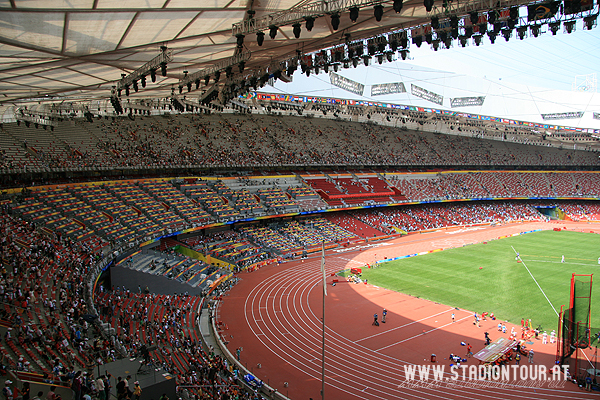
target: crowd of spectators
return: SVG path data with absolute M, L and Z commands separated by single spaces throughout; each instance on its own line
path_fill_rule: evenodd
M 51 229 L 44 229 L 11 213 L 11 205 L 4 202 L 0 221 L 0 257 L 2 264 L 0 271 L 0 300 L 8 306 L 0 308 L 0 318 L 10 326 L 2 350 L 8 357 L 8 367 L 20 371 L 39 372 L 45 381 L 68 386 L 79 370 L 90 373 L 95 365 L 112 361 L 120 357 L 140 355 L 142 344 L 157 346 L 150 356 L 150 362 L 175 376 L 179 387 L 188 386 L 198 398 L 218 398 L 226 393 L 229 397 L 249 398 L 250 394 L 243 394 L 235 382 L 240 373 L 228 360 L 202 348 L 198 326 L 200 296 L 166 296 L 117 288 L 97 295 L 95 301 L 101 319 L 115 329 L 115 335 L 110 339 L 103 337 L 98 327 L 86 318 L 88 314 L 84 282 L 90 267 L 101 259 L 101 254 L 67 236 L 54 234 Z M 518 201 L 487 201 L 483 202 L 427 204 L 348 211 L 344 218 L 345 224 L 357 227 L 364 224 L 383 234 L 395 233 L 398 229 L 410 232 L 461 225 L 547 219 L 534 207 L 552 205 L 580 218 L 600 214 L 600 205 L 593 203 Z M 238 269 L 273 256 L 272 251 L 305 250 L 324 241 L 331 243 L 356 239 L 356 234 L 331 222 L 330 218 L 314 217 L 296 221 L 282 221 L 264 226 L 256 224 L 186 239 L 189 245 L 205 253 L 237 262 Z M 473 176 L 447 177 L 446 184 L 454 183 L 462 187 L 475 185 Z M 565 184 L 562 177 L 552 177 L 552 185 L 572 185 L 575 181 Z
M 410 233 L 423 230 L 434 229 L 460 225 L 467 225 L 479 223 L 489 223 L 508 222 L 528 220 L 537 220 L 546 219 L 531 204 L 503 201 L 483 202 L 459 204 L 454 203 L 448 204 L 425 204 L 408 207 L 394 208 L 358 210 L 350 212 L 354 217 L 375 228 L 387 233 L 396 233 L 394 227 Z
M 91 150 L 89 141 L 79 143 L 65 141 L 64 145 L 69 151 L 51 153 L 42 148 L 37 151 L 37 159 L 48 168 L 69 168 L 92 167 L 99 165 L 116 168 L 129 166 L 154 167 L 168 167 L 186 165 L 221 166 L 280 165 L 318 165 L 327 164 L 350 165 L 401 165 L 412 166 L 435 165 L 540 165 L 544 166 L 569 165 L 597 165 L 598 159 L 592 152 L 540 146 L 532 146 L 510 142 L 455 135 L 441 135 L 424 131 L 413 131 L 390 126 L 316 118 L 247 114 L 218 114 L 204 115 L 183 114 L 160 117 L 138 116 L 134 119 L 98 120 L 91 124 L 78 121 L 81 130 L 92 132 L 88 136 L 95 138 L 95 147 Z M 16 155 L 2 158 L 3 166 L 38 166 L 39 162 L 29 163 L 26 155 L 31 153 L 23 149 Z M 60 136 L 60 125 L 55 132 L 40 131 L 39 135 Z M 12 124 L 4 124 L 2 134 L 11 135 Z M 423 123 L 453 123 L 449 121 L 427 120 Z
M 75 379 L 84 391 L 96 397 L 98 393 L 97 384 L 92 373 L 96 365 L 113 361 L 124 356 L 131 357 L 139 356 L 142 342 L 158 345 L 150 357 L 153 368 L 159 367 L 175 376 L 179 388 L 188 387 L 189 395 L 198 399 L 236 398 L 243 399 L 257 399 L 262 397 L 242 391 L 235 380 L 239 372 L 224 358 L 212 352 L 203 351 L 199 338 L 197 309 L 202 299 L 196 296 L 159 296 L 147 293 L 135 293 L 118 288 L 98 294 L 94 305 L 102 311 L 101 318 L 115 328 L 115 336 L 103 337 L 101 331 L 89 318 L 86 302 L 85 277 L 92 263 L 98 262 L 102 255 L 92 254 L 77 243 L 65 237 L 59 238 L 49 232 L 41 232 L 35 225 L 10 214 L 10 208 L 3 205 L 0 217 L 0 260 L 0 301 L 5 304 L 0 310 L 0 318 L 5 326 L 9 327 L 0 348 L 3 354 L 3 367 L 10 371 L 38 373 L 40 381 L 71 388 Z

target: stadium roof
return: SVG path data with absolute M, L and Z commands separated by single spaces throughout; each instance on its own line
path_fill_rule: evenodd
M 129 74 L 160 53 L 160 46 L 166 46 L 173 51 L 173 61 L 168 64 L 167 77 L 139 92 L 140 97 L 167 97 L 183 75 L 184 69 L 192 73 L 211 66 L 217 61 L 234 55 L 236 40 L 232 33 L 232 25 L 245 19 L 250 8 L 256 12 L 255 18 L 307 4 L 305 0 L 123 0 L 0 0 L 0 52 L 2 59 L 0 85 L 3 95 L 2 103 L 43 96 L 108 97 L 111 88 L 123 73 Z M 354 38 L 364 37 L 411 25 L 428 17 L 421 0 L 409 0 L 404 3 L 402 14 L 396 14 L 392 9 L 390 1 L 384 1 L 384 17 L 380 23 L 376 23 L 371 6 L 361 12 L 356 23 L 351 22 L 346 12 L 341 16 L 339 29 L 334 32 L 329 16 L 318 17 L 311 33 L 304 29 L 299 40 L 294 38 L 292 25 L 281 27 L 275 40 L 267 38 L 262 47 L 257 46 L 255 34 L 248 35 L 245 45 L 253 54 L 247 68 L 267 65 L 274 59 L 295 56 L 297 49 L 312 51 L 342 42 L 342 32 L 352 34 Z
M 267 34 L 263 46 L 257 46 L 254 25 L 246 25 L 244 48 L 252 53 L 246 65 L 246 73 L 264 68 L 271 63 L 296 56 L 297 50 L 306 53 L 360 39 L 429 23 L 433 14 L 443 18 L 454 12 L 463 16 L 472 10 L 487 11 L 488 3 L 503 9 L 528 2 L 518 0 L 445 2 L 445 9 L 438 0 L 430 13 L 426 11 L 422 0 L 404 0 L 401 14 L 393 11 L 393 0 L 332 0 L 325 2 L 299 0 L 129 0 L 125 1 L 105 0 L 0 0 L 0 53 L 2 61 L 0 68 L 0 105 L 15 105 L 19 102 L 106 99 L 122 74 L 130 74 L 161 53 L 161 46 L 166 46 L 173 60 L 168 63 L 166 78 L 158 74 L 156 83 L 149 83 L 137 93 L 131 92 L 131 98 L 166 98 L 179 86 L 185 70 L 192 74 L 211 67 L 233 56 L 236 51 L 236 38 L 233 34 L 232 25 L 248 19 L 252 10 L 254 20 L 288 21 L 280 23 L 275 40 L 268 37 L 269 29 L 260 29 Z M 321 7 L 311 33 L 302 22 L 300 38 L 295 39 L 290 21 L 291 11 L 316 5 Z M 348 8 L 356 3 L 361 8 L 356 22 L 350 22 Z M 334 31 L 329 13 L 340 9 L 340 27 Z M 375 4 L 385 6 L 381 22 L 376 21 L 373 10 Z M 592 44 L 590 52 L 598 48 L 598 43 Z M 329 12 L 321 12 L 324 4 Z M 599 40 L 596 34 L 591 40 Z

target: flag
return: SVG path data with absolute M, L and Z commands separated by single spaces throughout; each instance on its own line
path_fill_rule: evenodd
M 324 241 L 322 244 L 322 250 L 321 269 L 323 277 L 323 291 L 325 296 L 327 295 L 326 284 L 325 266 L 324 249 Z

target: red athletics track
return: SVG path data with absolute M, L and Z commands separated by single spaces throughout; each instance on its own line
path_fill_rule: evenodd
M 487 388 L 478 383 L 464 384 L 460 375 L 458 381 L 424 385 L 406 385 L 404 365 L 445 365 L 444 379 L 450 377 L 449 353 L 465 356 L 467 349 L 459 344 L 464 341 L 472 344 L 474 353 L 484 347 L 484 332 L 489 332 L 492 341 L 501 336 L 508 337 L 512 324 L 507 324 L 507 334 L 498 333 L 496 321 L 483 321 L 479 329 L 473 323 L 473 312 L 416 298 L 369 285 L 341 282 L 335 287 L 329 285 L 326 301 L 326 399 L 568 399 L 597 397 L 568 382 L 528 382 L 538 387 L 526 387 L 514 381 L 502 387 Z M 222 333 L 232 354 L 242 346 L 241 362 L 258 377 L 292 399 L 320 399 L 321 379 L 321 346 L 322 280 L 319 256 L 303 261 L 297 261 L 266 267 L 254 272 L 240 275 L 241 280 L 223 299 L 216 317 L 229 328 Z M 423 234 L 415 234 L 353 251 L 328 253 L 326 260 L 327 275 L 350 266 L 362 267 L 366 262 L 435 249 L 453 247 L 479 242 L 518 232 L 566 226 L 570 229 L 600 232 L 600 226 L 590 224 L 533 222 L 492 227 L 456 228 Z M 553 367 L 556 345 L 542 344 L 541 340 L 533 340 L 534 364 Z M 383 308 L 388 310 L 387 322 L 377 327 L 371 324 L 375 311 L 380 315 Z M 430 363 L 431 353 L 437 354 L 437 364 Z M 450 321 L 454 309 L 456 322 Z M 469 359 L 466 365 L 475 364 L 475 360 Z M 528 364 L 524 356 L 520 364 Z

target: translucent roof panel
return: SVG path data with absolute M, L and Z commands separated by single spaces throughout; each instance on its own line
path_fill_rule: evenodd
M 68 30 L 65 52 L 72 54 L 82 55 L 114 50 L 131 22 L 134 13 L 74 13 L 69 15 Z
M 130 30 L 125 36 L 121 45 L 123 47 L 141 46 L 147 43 L 162 42 L 166 42 L 177 36 L 179 32 L 183 30 L 190 20 L 196 17 L 197 12 L 172 12 L 161 14 L 157 14 L 153 12 L 148 12 L 144 13 L 140 13 Z
M 1 37 L 19 43 L 30 46 L 56 51 L 60 51 L 62 46 L 62 37 L 64 22 L 64 14 L 60 13 L 24 13 L 8 11 L 9 12 L 0 12 L 0 27 Z
M 125 2 L 122 0 L 98 0 L 97 9 L 120 9 L 124 8 L 133 9 L 160 9 L 165 4 L 165 0 L 128 0 Z
M 244 5 L 240 4 L 246 1 L 238 0 L 234 1 L 235 4 L 229 4 L 233 2 L 230 0 L 203 0 L 199 3 L 193 2 L 188 1 L 190 0 L 172 0 L 168 2 L 167 9 L 185 8 L 189 8 L 200 7 L 203 9 L 208 9 L 212 8 L 217 9 L 229 8 L 238 7 L 245 7 L 245 3 Z
M 51 2 L 47 0 L 14 0 L 17 9 L 38 9 L 42 8 L 61 9 L 91 9 L 95 0 L 52 0 Z
M 205 34 L 210 32 L 223 31 L 231 32 L 232 25 L 237 22 L 238 22 L 244 18 L 245 12 L 243 11 L 203 11 L 197 19 L 192 22 L 182 33 L 186 36 Z

